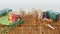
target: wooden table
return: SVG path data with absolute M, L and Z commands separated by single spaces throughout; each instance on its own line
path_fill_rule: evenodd
M 36 17 L 29 16 L 25 16 L 27 17 L 24 17 L 24 21 L 25 20 L 23 24 L 15 27 L 11 30 L 6 33 L 8 34 L 60 34 L 60 20 L 56 21 L 58 22 L 49 23 L 45 21 L 37 19 Z M 51 28 L 44 26 L 47 24 L 53 25 L 52 26 L 56 29 L 52 30 Z M 4 30 L 4 27 L 2 26 L 0 26 L 0 34 L 1 34 L 1 29 L 3 28 Z

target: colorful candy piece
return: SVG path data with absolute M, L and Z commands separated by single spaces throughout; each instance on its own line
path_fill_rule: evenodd
M 9 14 L 9 18 L 11 22 L 13 22 L 11 14 Z
M 20 15 L 13 14 L 9 14 L 9 18 L 11 22 L 18 22 L 19 16 Z

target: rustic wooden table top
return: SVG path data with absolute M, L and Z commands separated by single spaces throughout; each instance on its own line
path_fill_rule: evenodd
M 11 30 L 6 33 L 8 34 L 60 34 L 60 20 L 56 21 L 58 22 L 49 23 L 45 21 L 40 20 L 35 17 L 27 16 L 28 17 L 24 17 L 24 23 L 21 25 L 15 27 Z M 52 26 L 56 29 L 52 30 L 51 28 L 44 26 L 47 24 L 53 25 Z M 0 32 L 1 34 L 1 29 L 5 29 L 4 28 L 1 24 L 0 27 Z

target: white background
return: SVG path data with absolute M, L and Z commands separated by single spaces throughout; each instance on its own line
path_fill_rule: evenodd
M 37 8 L 45 10 L 50 9 L 52 9 L 58 12 L 60 11 L 60 0 L 0 0 L 0 9 L 7 8 L 11 8 L 16 11 L 20 9 L 21 8 L 25 9 L 26 10 L 33 8 Z

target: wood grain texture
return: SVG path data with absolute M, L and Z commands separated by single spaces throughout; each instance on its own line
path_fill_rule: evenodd
M 56 29 L 53 30 L 47 27 L 44 28 L 44 34 L 60 34 L 60 26 L 52 26 Z
M 24 19 L 24 23 L 20 25 L 13 28 L 13 29 L 8 31 L 7 34 L 60 34 L 60 20 L 56 21 L 58 22 L 49 23 L 46 21 L 41 20 L 36 17 L 29 16 L 25 16 L 23 17 Z M 48 24 L 52 25 L 55 29 L 54 30 L 50 29 L 52 28 L 46 27 L 46 24 Z M 0 27 L 0 34 L 1 34 L 1 29 L 5 29 L 4 28 L 1 24 Z M 8 30 L 8 29 L 7 28 L 7 30 Z

